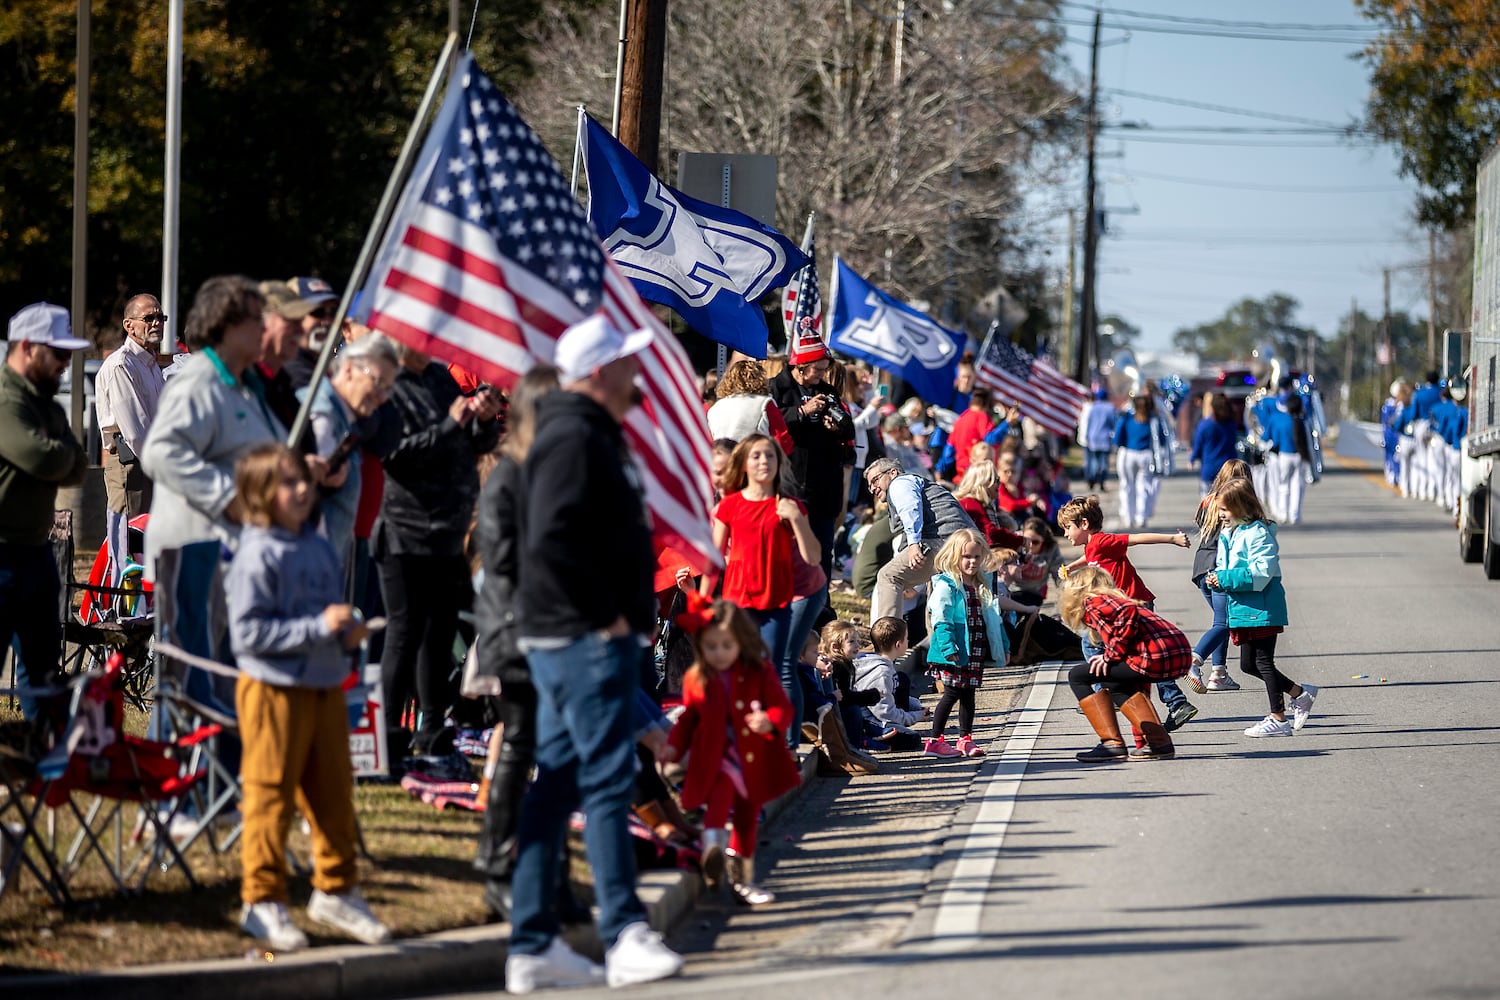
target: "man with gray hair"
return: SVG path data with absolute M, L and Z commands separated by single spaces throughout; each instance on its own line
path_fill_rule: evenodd
M 106 519 L 113 585 L 130 557 L 128 522 L 151 509 L 152 486 L 137 458 L 158 409 L 165 380 L 157 357 L 166 329 L 167 319 L 156 296 L 140 293 L 127 300 L 122 322 L 125 335 L 122 344 L 102 362 L 95 378 L 96 423 L 102 439 L 107 508 Z
M 310 436 L 303 443 L 327 461 L 330 476 L 347 467 L 347 477 L 337 489 L 323 489 L 321 497 L 322 530 L 338 556 L 348 581 L 354 546 L 354 526 L 362 486 L 361 459 L 364 453 L 383 459 L 400 439 L 400 418 L 388 403 L 401 362 L 395 345 L 383 335 L 358 327 L 364 333 L 346 344 L 333 361 L 330 377 L 314 393 L 309 415 Z M 298 390 L 298 398 L 305 401 L 310 390 Z
M 886 616 L 902 617 L 902 594 L 905 589 L 926 583 L 933 573 L 935 555 L 947 538 L 960 529 L 975 529 L 974 523 L 947 488 L 903 471 L 899 463 L 887 457 L 873 462 L 865 471 L 866 482 L 874 500 L 886 499 L 889 509 L 889 523 L 896 540 L 893 546 L 893 557 L 878 572 L 870 614 L 871 621 Z

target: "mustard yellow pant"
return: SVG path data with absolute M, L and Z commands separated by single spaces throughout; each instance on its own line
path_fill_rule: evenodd
M 313 855 L 313 887 L 338 896 L 357 885 L 357 832 L 352 798 L 353 782 L 345 698 L 341 689 L 280 688 L 241 675 L 237 682 L 236 702 L 243 747 L 241 770 L 243 831 L 241 836 L 242 902 L 287 901 L 285 845 L 294 805 L 307 817 L 311 828 Z

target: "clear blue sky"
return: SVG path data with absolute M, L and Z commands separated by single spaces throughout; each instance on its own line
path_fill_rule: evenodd
M 1329 338 L 1355 298 L 1366 312 L 1381 311 L 1381 268 L 1426 259 L 1426 236 L 1411 223 L 1415 186 L 1398 175 L 1396 158 L 1390 147 L 1342 142 L 1326 136 L 1260 135 L 1187 136 L 1177 133 L 1104 131 L 1098 168 L 1106 208 L 1139 208 L 1139 214 L 1112 214 L 1099 250 L 1098 312 L 1119 315 L 1142 329 L 1141 348 L 1166 351 L 1175 330 L 1219 317 L 1234 300 L 1283 292 L 1301 301 L 1300 320 Z M 1300 127 L 1297 123 L 1272 121 L 1163 103 L 1115 93 L 1120 90 L 1340 123 L 1361 117 L 1369 84 L 1353 39 L 1337 43 L 1205 37 L 1136 31 L 1100 50 L 1101 121 L 1142 122 L 1154 126 Z M 1104 8 L 1105 20 L 1195 30 L 1204 26 L 1155 21 L 1124 12 L 1255 22 L 1359 26 L 1347 35 L 1365 37 L 1374 31 L 1348 0 L 1221 0 L 1125 0 Z M 1092 12 L 1086 5 L 1064 7 L 1070 41 L 1065 50 L 1086 87 Z M 1392 307 L 1426 317 L 1425 273 L 1412 269 L 1393 276 Z M 1317 143 L 1319 148 L 1275 148 L 1266 143 Z M 1170 137 L 1172 142 L 1132 141 L 1131 135 Z M 1113 43 L 1126 33 L 1106 28 L 1101 38 Z M 1267 29 L 1267 34 L 1309 35 L 1312 31 Z M 1257 145 L 1217 145 L 1231 141 Z

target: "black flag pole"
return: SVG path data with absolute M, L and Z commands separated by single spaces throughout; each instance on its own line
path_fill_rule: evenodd
M 307 429 L 312 402 L 334 354 L 342 342 L 342 324 L 348 313 L 354 295 L 366 278 L 375 253 L 381 242 L 419 146 L 419 140 L 458 48 L 460 39 L 457 31 L 450 31 L 398 156 L 343 294 L 309 383 L 310 389 L 300 407 L 288 436 L 288 446 L 296 451 Z

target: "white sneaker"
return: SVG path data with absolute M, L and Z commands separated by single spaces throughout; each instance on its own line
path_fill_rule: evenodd
M 374 914 L 358 889 L 352 889 L 341 895 L 333 895 L 314 889 L 307 908 L 308 918 L 340 931 L 365 944 L 377 945 L 390 942 L 391 932 Z
M 242 931 L 267 944 L 274 950 L 280 952 L 292 952 L 304 949 L 309 945 L 304 933 L 292 923 L 286 906 L 281 902 L 263 901 L 243 906 L 240 924 Z
M 606 955 L 607 982 L 610 988 L 649 982 L 675 976 L 682 970 L 684 959 L 665 945 L 660 935 L 652 930 L 645 921 L 637 921 L 626 926 Z
M 555 937 L 544 951 L 537 955 L 510 953 L 505 962 L 505 990 L 511 994 L 528 994 L 538 989 L 595 986 L 605 982 L 605 969 L 571 950 L 560 938 Z
M 1293 729 L 1291 724 L 1283 720 L 1277 720 L 1274 716 L 1268 715 L 1259 723 L 1243 731 L 1245 736 L 1252 737 L 1288 737 L 1292 735 Z
M 1293 730 L 1301 730 L 1305 725 L 1310 714 L 1314 701 L 1320 688 L 1307 684 L 1302 684 L 1303 693 L 1289 702 L 1293 712 L 1293 718 L 1291 723 Z
M 1214 670 L 1204 685 L 1210 692 L 1234 691 L 1241 690 L 1241 686 L 1225 671 Z

